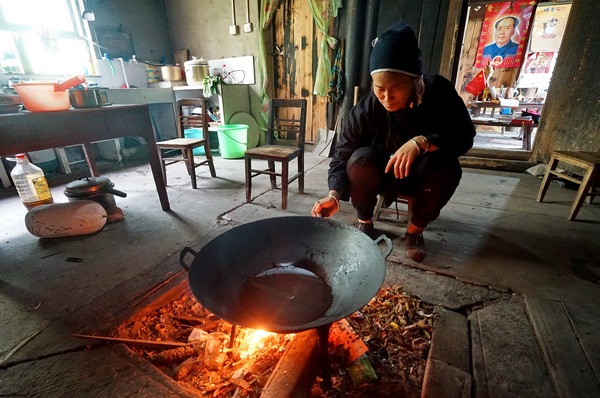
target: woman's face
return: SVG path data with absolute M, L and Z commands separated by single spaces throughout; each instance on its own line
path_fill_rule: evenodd
M 409 99 L 413 93 L 415 88 L 415 77 L 412 77 L 403 73 L 383 71 L 385 72 L 379 72 L 372 75 L 374 93 L 380 102 L 388 112 L 393 112 L 404 108 Z

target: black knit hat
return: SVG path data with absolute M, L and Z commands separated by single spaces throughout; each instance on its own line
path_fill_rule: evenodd
M 412 28 L 408 25 L 402 22 L 398 22 L 373 41 L 373 49 L 370 56 L 370 74 L 386 71 L 398 72 L 413 76 L 417 76 L 422 75 L 422 70 L 421 51 L 418 45 L 416 36 Z

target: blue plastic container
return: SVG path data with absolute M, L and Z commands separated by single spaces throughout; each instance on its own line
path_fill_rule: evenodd
M 184 137 L 187 138 L 203 139 L 203 132 L 202 128 L 187 128 L 189 129 L 184 129 Z M 203 145 L 199 147 L 193 149 L 193 154 L 194 156 L 198 156 L 205 155 L 205 150 Z
M 184 138 L 192 138 L 203 139 L 203 132 L 202 128 L 189 128 L 184 130 Z M 219 143 L 218 136 L 216 131 L 209 131 L 210 142 L 210 146 L 211 150 L 219 150 Z M 203 146 L 193 149 L 193 155 L 198 156 L 205 155 L 205 150 Z

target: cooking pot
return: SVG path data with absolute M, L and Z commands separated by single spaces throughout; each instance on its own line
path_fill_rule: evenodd
M 69 90 L 69 98 L 71 105 L 75 108 L 79 108 L 100 107 L 108 104 L 106 89 L 94 88 L 88 88 L 86 89 L 73 89 Z
M 113 194 L 124 198 L 128 195 L 123 192 L 113 189 L 114 183 L 105 177 L 84 177 L 70 183 L 65 188 L 64 193 L 70 202 L 81 200 L 92 200 L 97 202 L 108 210 L 117 206 Z
M 192 56 L 191 60 L 184 62 L 184 67 L 186 79 L 187 84 L 191 86 L 203 84 L 203 79 L 209 76 L 209 66 L 208 62 L 201 57 L 199 58 Z
M 392 243 L 384 234 L 375 241 L 353 227 L 330 219 L 304 216 L 271 218 L 240 225 L 218 236 L 196 252 L 187 246 L 180 253 L 180 264 L 189 271 L 189 286 L 196 299 L 208 310 L 232 324 L 279 333 L 297 332 L 328 325 L 357 311 L 369 302 L 379 290 L 384 281 L 386 271 L 385 258 L 391 253 Z M 377 244 L 383 240 L 387 245 L 385 256 Z M 189 266 L 185 260 L 188 254 L 195 256 Z
M 163 81 L 181 81 L 182 79 L 182 72 L 180 66 L 166 65 L 161 67 L 161 76 Z

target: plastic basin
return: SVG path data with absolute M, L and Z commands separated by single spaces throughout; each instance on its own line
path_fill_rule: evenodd
M 12 85 L 19 95 L 26 109 L 32 112 L 38 112 L 61 111 L 69 109 L 71 106 L 68 91 L 55 91 L 56 83 L 48 83 L 37 82 L 33 83 L 17 83 Z

